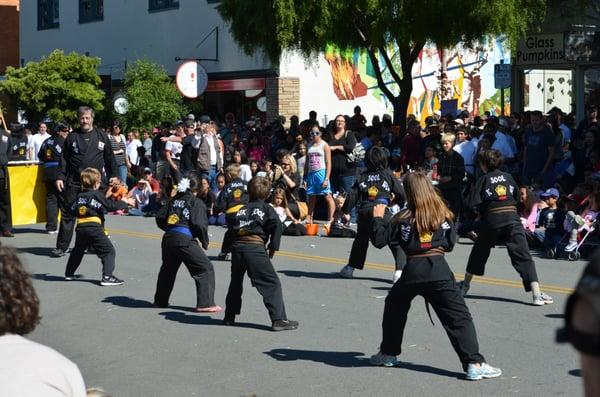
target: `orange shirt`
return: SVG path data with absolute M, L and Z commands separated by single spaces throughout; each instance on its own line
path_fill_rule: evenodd
M 116 201 L 118 201 L 127 196 L 128 192 L 126 187 L 122 185 L 116 190 L 111 189 L 111 193 L 110 198 Z

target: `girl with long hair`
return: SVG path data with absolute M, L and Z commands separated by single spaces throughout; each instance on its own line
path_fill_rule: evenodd
M 394 243 L 400 245 L 408 257 L 400 278 L 391 289 L 386 299 L 382 325 L 383 331 L 383 339 L 378 353 L 371 357 L 371 364 L 388 367 L 398 365 L 397 355 L 401 354 L 401 346 L 408 313 L 412 301 L 418 294 L 425 298 L 427 305 L 431 305 L 438 316 L 460 360 L 468 380 L 476 380 L 501 376 L 502 371 L 485 363 L 484 357 L 480 354 L 475 328 L 471 316 L 444 255 L 452 250 L 456 242 L 456 233 L 452 223 L 453 215 L 424 173 L 409 173 L 404 180 L 404 189 L 406 193 L 407 209 L 397 214 L 390 223 L 383 218 L 387 207 L 382 203 L 373 207 L 373 220 L 371 232 L 371 239 L 378 248 Z

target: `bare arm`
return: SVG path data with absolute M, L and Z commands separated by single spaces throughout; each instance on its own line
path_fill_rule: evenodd
M 328 181 L 329 180 L 332 166 L 331 165 L 331 152 L 330 148 L 328 144 L 325 144 L 324 147 L 325 158 L 326 166 L 326 179 L 324 180 Z

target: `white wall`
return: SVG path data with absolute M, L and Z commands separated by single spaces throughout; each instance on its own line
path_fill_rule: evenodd
M 229 72 L 272 68 L 271 64 L 260 54 L 253 57 L 246 56 L 236 45 L 228 31 L 228 27 L 220 17 L 213 4 L 209 4 L 204 0 L 180 0 L 178 9 L 148 13 L 148 0 L 104 0 L 104 19 L 101 21 L 79 24 L 79 2 L 75 0 L 60 0 L 60 28 L 37 31 L 37 0 L 26 0 L 21 2 L 20 19 L 20 56 L 27 61 L 37 60 L 55 49 L 62 49 L 66 52 L 75 51 L 82 54 L 89 52 L 91 56 L 101 57 L 102 65 L 114 64 L 126 60 L 131 63 L 137 59 L 148 59 L 164 66 L 170 75 L 174 75 L 178 65 L 173 58 L 214 58 L 215 50 L 215 39 L 212 35 L 199 47 L 195 48 L 199 43 L 215 26 L 219 26 L 219 62 L 202 62 L 208 72 Z M 112 71 L 113 78 L 122 78 L 122 72 L 119 64 Z M 100 74 L 110 74 L 109 68 L 99 68 Z

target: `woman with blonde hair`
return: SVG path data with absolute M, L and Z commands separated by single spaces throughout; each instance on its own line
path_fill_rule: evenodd
M 300 202 L 299 190 L 301 182 L 301 178 L 298 172 L 296 160 L 294 158 L 292 154 L 287 154 L 282 157 L 279 164 L 275 165 L 275 176 L 274 187 L 284 189 L 288 206 L 294 217 L 298 219 L 302 218 L 302 212 L 304 212 L 303 216 L 306 216 L 307 208 L 306 203 L 299 204 L 304 207 L 304 211 L 300 211 L 298 202 Z
M 410 173 L 403 179 L 407 202 L 407 209 L 399 213 L 389 223 L 383 220 L 386 206 L 380 203 L 373 208 L 373 221 L 371 233 L 373 244 L 379 248 L 394 243 L 400 245 L 407 255 L 407 260 L 399 280 L 393 286 L 386 299 L 382 325 L 383 331 L 383 339 L 378 353 L 371 357 L 371 364 L 388 367 L 398 365 L 397 355 L 401 354 L 401 346 L 408 313 L 412 300 L 418 295 L 424 296 L 428 310 L 430 304 L 438 316 L 462 364 L 467 380 L 476 380 L 501 376 L 501 370 L 485 363 L 484 357 L 480 354 L 475 328 L 471 316 L 444 255 L 452 250 L 456 241 L 456 233 L 452 223 L 453 215 L 424 173 Z

